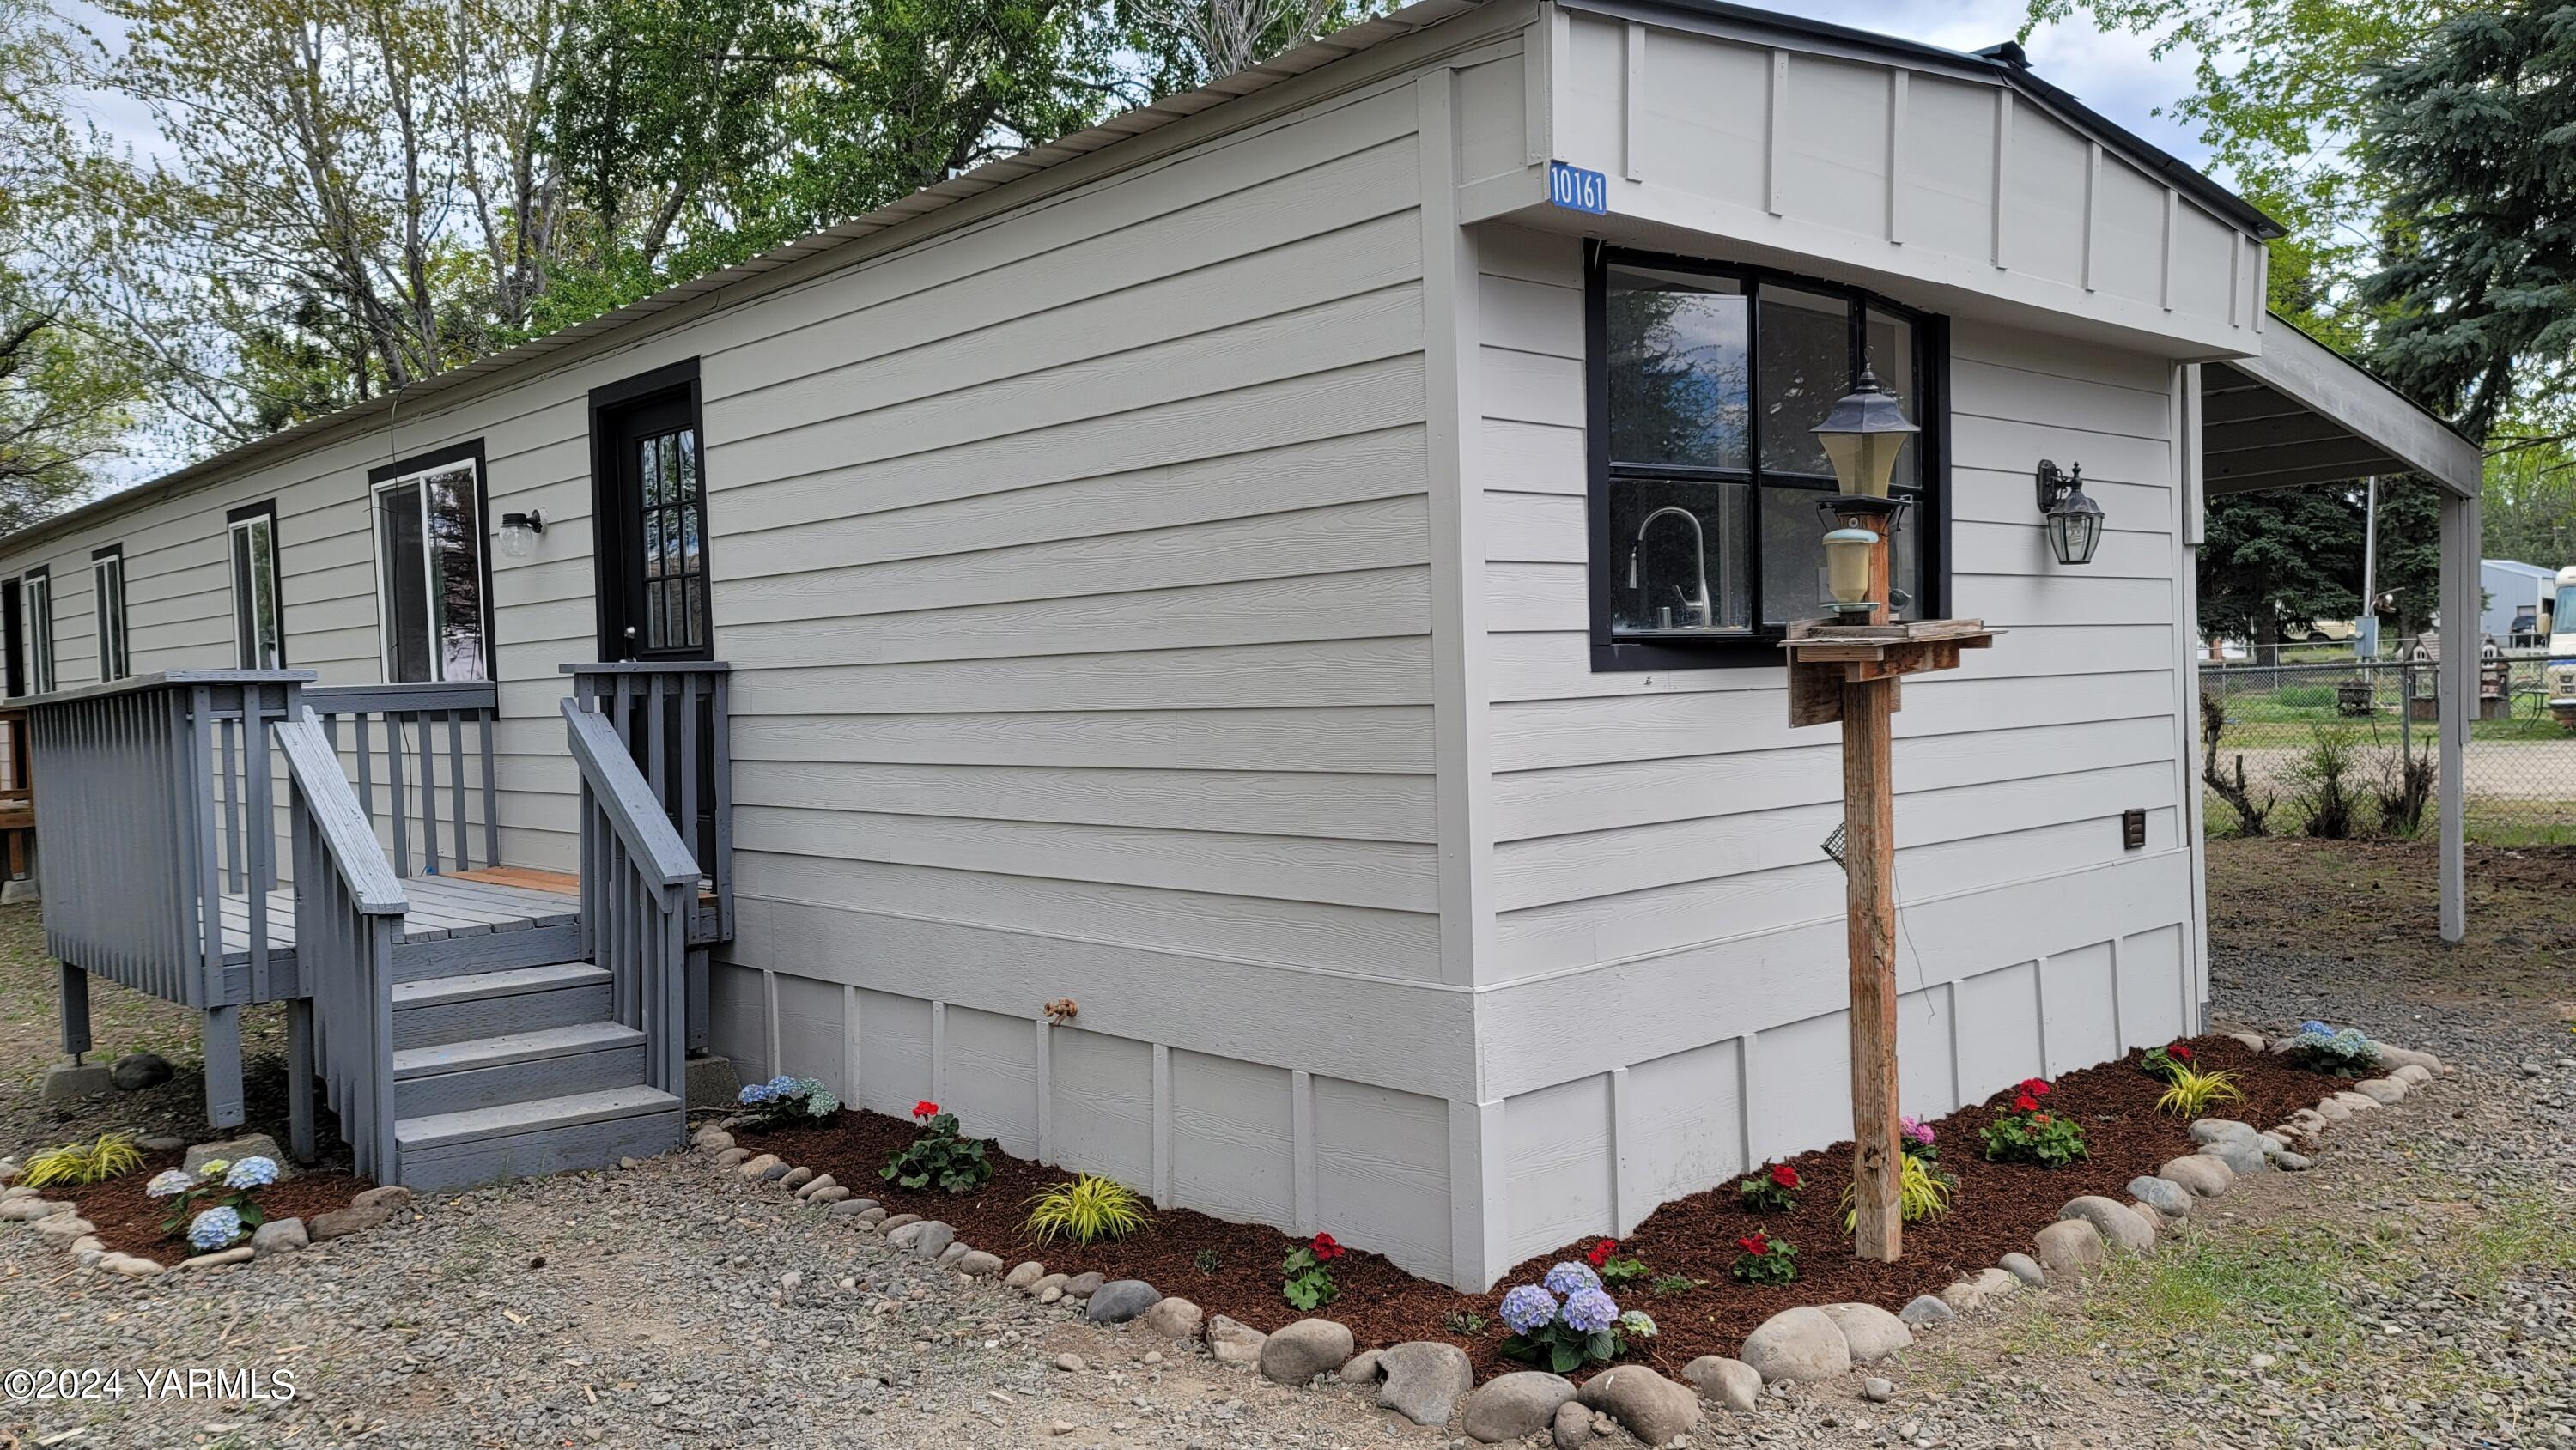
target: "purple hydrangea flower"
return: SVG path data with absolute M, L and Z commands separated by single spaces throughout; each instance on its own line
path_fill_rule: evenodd
M 1500 1314 L 1507 1326 L 1517 1333 L 1528 1334 L 1546 1326 L 1556 1318 L 1558 1307 L 1556 1299 L 1544 1289 L 1535 1285 L 1521 1285 L 1507 1292 L 1501 1300 Z
M 201 1251 L 210 1252 L 224 1248 L 235 1240 L 242 1233 L 242 1223 L 238 1212 L 230 1206 L 219 1206 L 201 1211 L 192 1221 L 187 1234 L 189 1242 Z
M 1611 1297 L 1598 1288 L 1575 1289 L 1567 1298 L 1561 1315 L 1567 1326 L 1580 1332 L 1591 1333 L 1609 1329 L 1619 1322 L 1620 1312 Z
M 1560 1262 L 1549 1271 L 1542 1282 L 1550 1294 L 1564 1296 L 1583 1289 L 1599 1289 L 1601 1282 L 1597 1275 L 1586 1265 L 1573 1262 Z

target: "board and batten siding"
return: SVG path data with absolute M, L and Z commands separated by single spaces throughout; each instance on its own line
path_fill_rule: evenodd
M 1483 521 L 1495 951 L 1478 966 L 1480 1084 L 1503 1145 L 1507 1224 L 1490 1270 L 1588 1233 L 1626 1233 L 1658 1203 L 1850 1133 L 1842 877 L 1819 847 L 1842 814 L 1837 727 L 1788 728 L 1782 670 L 1764 668 L 1593 674 L 1589 665 L 1582 242 L 1493 224 L 1479 236 L 1478 444 L 1468 462 Z M 2009 632 L 1956 671 L 1906 681 L 1895 754 L 1902 1100 L 1908 1113 L 1940 1115 L 2025 1075 L 2083 1067 L 2196 1026 L 2201 995 L 2192 942 L 2188 732 L 2176 725 L 2183 702 L 2171 367 L 2162 361 L 1962 320 L 1952 336 L 1952 610 Z M 2093 565 L 2069 570 L 2049 558 L 2029 480 L 2038 457 L 2081 463 L 2111 529 Z M 2119 815 L 2147 810 L 2148 846 L 2122 849 Z

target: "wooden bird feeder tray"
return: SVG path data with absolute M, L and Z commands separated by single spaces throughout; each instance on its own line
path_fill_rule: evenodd
M 1988 648 L 2001 631 L 1988 630 L 1977 618 L 1846 625 L 1809 621 L 1795 623 L 1781 647 L 1788 655 L 1790 724 L 1794 727 L 1831 723 L 1842 719 L 1843 687 L 1847 682 L 1895 681 L 1906 675 L 1958 667 L 1962 650 Z

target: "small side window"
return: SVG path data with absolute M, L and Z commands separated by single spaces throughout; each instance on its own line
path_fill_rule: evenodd
M 271 500 L 234 509 L 228 516 L 238 665 L 245 669 L 276 669 L 285 667 L 276 531 L 276 508 Z
M 93 609 L 96 635 L 99 682 L 105 683 L 123 680 L 131 674 L 128 641 L 125 568 L 120 546 L 112 545 L 93 553 Z
M 38 567 L 27 572 L 21 580 L 21 612 L 25 629 L 27 689 L 30 694 L 47 694 L 58 688 L 49 569 Z

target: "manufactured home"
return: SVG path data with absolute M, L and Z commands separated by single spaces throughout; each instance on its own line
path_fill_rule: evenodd
M 318 1075 L 369 1172 L 429 1184 L 596 1162 L 677 1142 L 683 1053 L 702 1041 L 750 1078 L 804 1073 L 881 1112 L 933 1097 L 1011 1153 L 1117 1177 L 1165 1204 L 1337 1237 L 1462 1287 L 1779 1155 L 1849 1136 L 1843 878 L 1821 844 L 1842 816 L 1835 732 L 1790 726 L 1780 640 L 1820 609 L 1831 463 L 1813 429 L 1867 374 L 1919 429 L 1892 467 L 1905 612 L 2002 631 L 1959 669 L 1908 683 L 1895 729 L 1902 1100 L 1922 1115 L 2199 1028 L 2207 1004 L 2195 729 L 2193 555 L 2207 494 L 2414 472 L 2443 484 L 2451 589 L 2475 591 L 2477 455 L 2457 435 L 2264 310 L 2267 217 L 2040 78 L 2012 45 L 1972 56 L 1704 0 L 1428 0 L 536 342 L 268 437 L 0 540 L 11 688 L 33 702 L 42 892 L 74 1047 L 92 974 L 204 1009 L 213 1116 L 238 1122 L 238 1012 L 285 1002 L 296 1082 Z M 2087 559 L 2057 557 L 2044 478 L 2077 472 L 2105 525 Z

